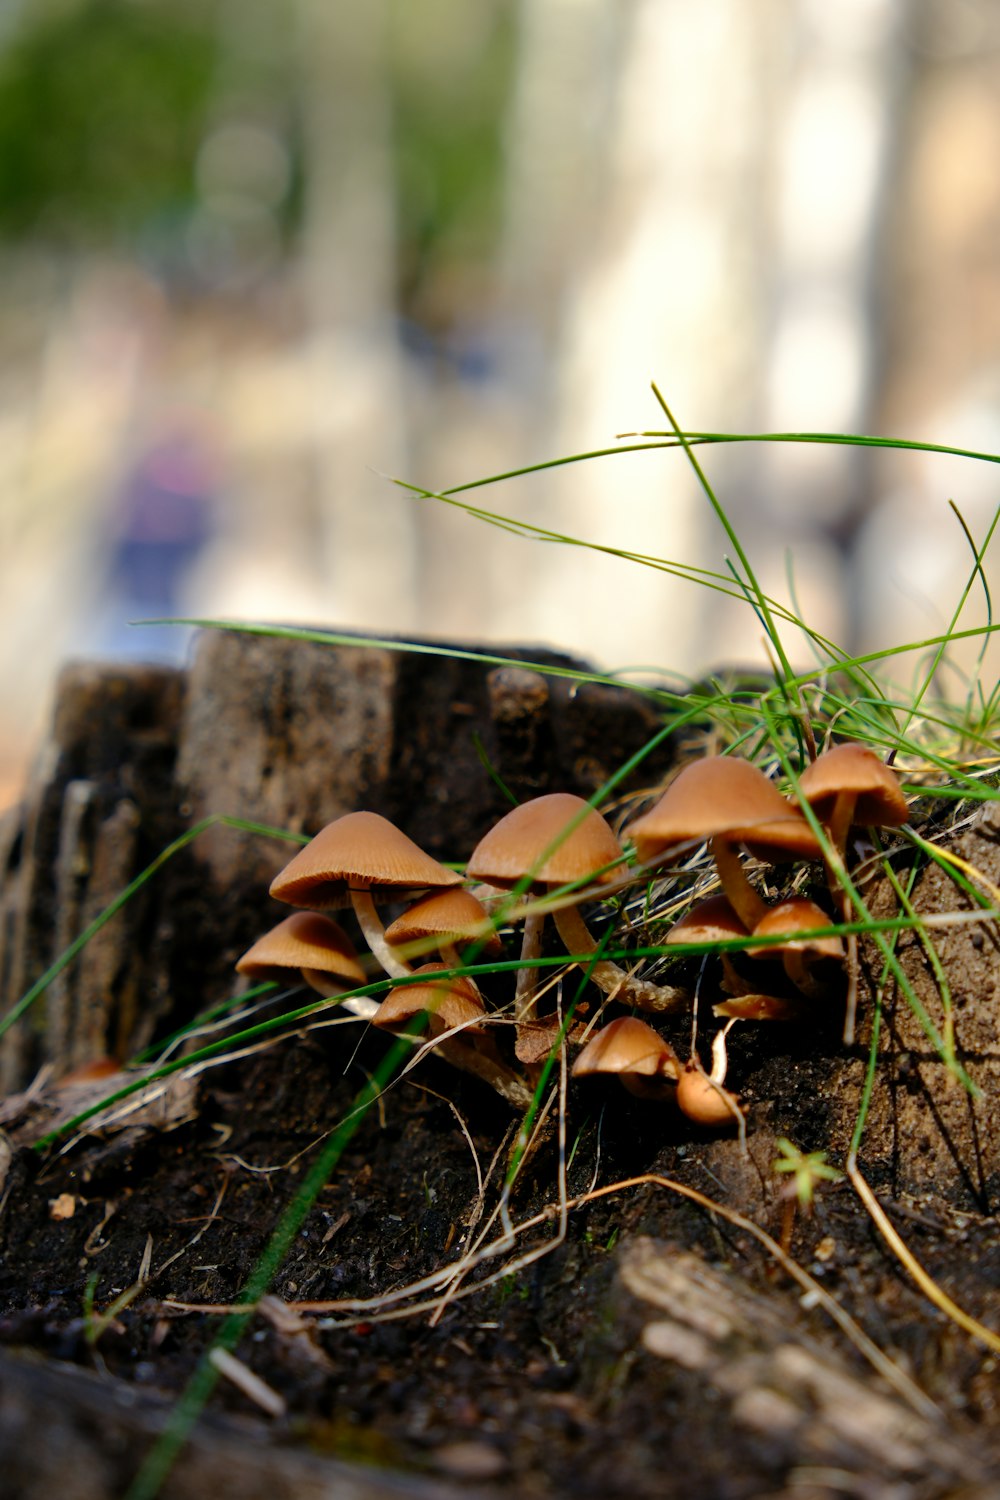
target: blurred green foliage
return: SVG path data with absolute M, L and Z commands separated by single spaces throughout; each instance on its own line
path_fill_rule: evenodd
M 291 167 L 290 192 L 275 211 L 285 240 L 308 205 L 310 163 L 302 157 L 295 0 L 273 0 L 279 13 L 249 4 L 244 16 L 231 0 L 31 0 L 0 35 L 0 231 L 9 243 L 27 239 L 72 252 L 107 247 L 152 258 L 162 268 L 184 269 L 186 229 L 199 208 L 197 156 L 209 132 L 242 108 L 252 119 L 257 104 L 268 128 L 280 131 Z M 460 284 L 463 270 L 490 260 L 499 233 L 504 162 L 502 132 L 516 52 L 516 9 L 502 0 L 387 0 L 384 67 L 392 125 L 392 163 L 400 304 L 431 320 L 448 319 L 449 286 Z M 262 27 L 268 38 L 263 45 L 247 38 Z
M 9 34 L 0 58 L 0 227 L 9 235 L 38 235 L 69 246 L 133 234 L 151 219 L 191 200 L 193 161 L 202 134 L 216 66 L 216 44 L 212 23 L 214 0 L 203 0 L 196 6 L 176 0 L 169 6 L 130 3 L 126 0 L 91 0 L 67 6 L 42 3 Z
M 409 0 L 396 0 L 391 12 L 391 78 L 400 270 L 404 303 L 423 281 L 450 264 L 484 262 L 493 251 L 500 227 L 504 165 L 503 125 L 513 78 L 517 41 L 516 8 L 506 4 L 468 4 L 468 0 L 428 0 L 428 9 Z M 430 18 L 437 21 L 430 40 L 426 37 Z

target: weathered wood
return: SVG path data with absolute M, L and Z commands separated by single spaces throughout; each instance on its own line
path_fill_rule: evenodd
M 962 1482 L 964 1496 L 986 1495 L 992 1468 L 966 1433 L 957 1433 L 943 1413 L 939 1419 L 918 1412 L 873 1378 L 867 1366 L 852 1367 L 837 1349 L 828 1347 L 785 1293 L 768 1297 L 752 1289 L 740 1273 L 712 1265 L 680 1245 L 639 1238 L 626 1247 L 619 1268 L 619 1284 L 634 1302 L 626 1302 L 626 1316 L 639 1323 L 638 1340 L 646 1354 L 672 1367 L 683 1382 L 701 1384 L 707 1397 L 722 1401 L 733 1429 L 767 1440 L 771 1462 L 838 1471 L 837 1490 L 871 1500 L 915 1500 L 919 1496 L 941 1493 Z
M 490 770 L 519 798 L 561 788 L 589 795 L 660 729 L 656 712 L 642 696 L 622 688 L 543 675 L 530 662 L 587 671 L 572 658 L 523 648 L 490 648 L 490 654 L 526 664 L 498 667 L 448 656 L 298 642 L 210 630 L 199 637 L 190 670 L 85 663 L 67 667 L 58 681 L 53 722 L 21 804 L 0 825 L 0 1012 L 7 1011 L 145 866 L 194 822 L 220 814 L 309 835 L 340 814 L 364 807 L 388 816 L 438 859 L 462 859 L 508 804 Z M 205 832 L 100 931 L 0 1045 L 0 1091 L 21 1088 L 44 1062 L 64 1071 L 106 1055 L 124 1059 L 146 1044 L 171 1016 L 184 1019 L 231 990 L 233 961 L 276 911 L 266 888 L 292 851 L 288 843 L 216 825 Z M 632 780 L 637 786 L 665 772 L 670 750 L 660 745 Z
M 75 1366 L 4 1351 L 0 1356 L 0 1470 L 3 1474 L 2 1491 L 7 1500 L 119 1500 L 175 1410 L 175 1399 Z M 383 1472 L 277 1445 L 267 1422 L 211 1417 L 200 1422 L 159 1491 L 161 1500 L 188 1500 L 211 1496 L 216 1500 L 412 1500 L 472 1500 L 487 1493 L 478 1487 L 457 1489 L 445 1482 Z
M 0 842 L 0 1007 L 5 1013 L 173 834 L 177 826 L 173 780 L 177 733 L 184 687 L 183 676 L 174 669 L 82 663 L 65 668 L 57 682 L 51 731 L 37 758 L 21 804 L 5 816 Z M 8 1034 L 0 1051 L 0 1087 L 10 1090 L 31 1075 L 44 1060 L 58 1061 L 64 1071 L 116 1047 L 119 1022 L 128 1031 L 141 988 L 148 996 L 149 900 L 136 900 L 88 948 L 84 960 L 65 974 L 39 1006 Z

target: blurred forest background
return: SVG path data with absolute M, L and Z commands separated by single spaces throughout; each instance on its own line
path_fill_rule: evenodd
M 1000 450 L 1000 8 L 990 0 L 205 0 L 0 0 L 0 801 L 13 796 L 41 729 L 57 665 L 79 654 L 183 659 L 183 632 L 130 628 L 128 620 L 177 612 L 303 622 L 463 640 L 552 643 L 614 668 L 643 663 L 682 673 L 762 658 L 753 616 L 664 574 L 572 549 L 527 542 L 395 489 L 387 474 L 437 489 L 586 448 L 613 446 L 617 432 L 665 425 L 648 387 L 654 378 L 687 429 L 865 431 Z M 865 456 L 845 449 L 746 446 L 706 451 L 703 460 L 768 587 L 787 598 L 789 550 L 801 612 L 844 645 L 868 649 L 943 629 L 970 569 L 970 549 L 946 503 L 952 498 L 981 541 L 998 499 L 992 466 L 914 455 Z M 599 460 L 476 492 L 476 502 L 591 541 L 719 568 L 724 541 L 681 456 L 657 453 Z M 977 589 L 966 624 L 985 618 Z

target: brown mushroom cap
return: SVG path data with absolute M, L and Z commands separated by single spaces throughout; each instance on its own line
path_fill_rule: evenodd
M 575 1076 L 587 1076 L 598 1073 L 626 1075 L 678 1077 L 680 1069 L 672 1047 L 651 1027 L 635 1017 L 620 1017 L 595 1033 L 576 1059 L 572 1071 Z
M 754 929 L 754 936 L 776 937 L 782 935 L 785 941 L 751 949 L 749 955 L 754 958 L 766 958 L 788 952 L 799 952 L 815 957 L 844 958 L 844 944 L 839 934 L 833 933 L 829 936 L 802 937 L 801 934 L 832 926 L 826 913 L 812 901 L 803 897 L 792 897 L 771 908 Z
M 237 971 L 256 979 L 285 978 L 288 970 L 310 970 L 337 976 L 357 984 L 364 984 L 367 979 L 350 939 L 335 921 L 317 912 L 296 912 L 283 920 L 257 940 L 236 963 Z
M 592 879 L 603 883 L 614 879 L 616 871 L 604 868 L 622 862 L 623 850 L 604 818 L 582 798 L 570 793 L 552 793 L 526 802 L 508 812 L 478 843 L 465 869 L 468 876 L 508 890 L 530 875 L 532 888 L 541 889 Z M 578 824 L 567 834 L 566 829 L 579 817 Z
M 447 890 L 435 892 L 420 899 L 386 928 L 385 937 L 392 944 L 398 946 L 425 938 L 441 939 L 463 946 L 476 942 L 486 954 L 500 953 L 502 945 L 484 906 L 472 893 L 458 886 Z
M 292 905 L 320 908 L 336 905 L 347 890 L 370 890 L 374 889 L 417 890 L 460 885 L 462 876 L 435 861 L 388 820 L 375 813 L 363 811 L 346 814 L 325 826 L 273 880 L 269 894 Z
M 699 1069 L 689 1066 L 682 1074 L 677 1084 L 676 1099 L 678 1106 L 687 1117 L 697 1124 L 710 1128 L 739 1124 L 740 1112 L 736 1097 L 720 1085 L 715 1083 Z
M 683 768 L 651 810 L 628 826 L 626 831 L 634 840 L 641 861 L 649 860 L 685 842 L 722 836 L 734 843 L 748 842 L 763 859 L 818 857 L 820 849 L 810 827 L 798 809 L 784 799 L 776 786 L 754 764 L 731 756 L 714 756 L 695 761 Z
M 802 998 L 779 997 L 761 993 L 744 993 L 730 998 L 713 1006 L 713 1015 L 721 1018 L 762 1021 L 799 1022 L 815 1016 L 815 1007 L 808 1006 Z
M 698 902 L 670 929 L 665 938 L 666 943 L 705 943 L 748 937 L 748 931 L 729 901 L 724 895 L 716 895 Z
M 897 774 L 868 747 L 856 742 L 840 743 L 824 752 L 804 770 L 799 780 L 802 795 L 811 805 L 821 822 L 828 818 L 838 797 L 846 793 L 855 798 L 851 823 L 867 826 L 899 826 L 908 820 L 908 808 Z
M 475 988 L 466 980 L 459 977 L 448 978 L 440 977 L 447 966 L 440 963 L 431 963 L 414 970 L 415 974 L 426 976 L 423 983 L 400 985 L 391 989 L 372 1019 L 373 1025 L 392 1031 L 403 1031 L 418 1014 L 427 1013 L 429 1017 L 428 1030 L 433 1035 L 472 1022 L 465 1028 L 472 1033 L 481 1029 L 477 1023 L 487 1012 Z
M 826 827 L 836 857 L 827 857 L 828 881 L 832 896 L 845 920 L 850 914 L 851 903 L 847 887 L 841 879 L 843 859 L 846 853 L 851 825 L 897 826 L 907 822 L 908 808 L 896 773 L 869 748 L 856 742 L 838 744 L 820 755 L 803 773 L 799 781 L 802 797 L 810 803 L 816 816 Z M 843 1038 L 845 1045 L 853 1043 L 859 978 L 856 934 L 849 934 L 847 941 L 848 982 Z

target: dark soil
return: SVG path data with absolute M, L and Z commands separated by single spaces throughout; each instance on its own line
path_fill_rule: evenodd
M 432 1319 L 427 1313 L 387 1323 L 359 1314 L 331 1329 L 312 1317 L 283 1327 L 258 1314 L 239 1346 L 239 1357 L 286 1401 L 286 1415 L 270 1419 L 228 1381 L 219 1381 L 210 1409 L 254 1419 L 281 1449 L 328 1455 L 385 1470 L 435 1474 L 537 1496 L 670 1495 L 698 1485 L 700 1494 L 741 1500 L 767 1494 L 956 1494 L 957 1474 L 889 1475 L 865 1446 L 832 1454 L 826 1466 L 796 1443 L 735 1418 L 731 1400 L 717 1382 L 642 1347 L 647 1311 L 620 1284 L 620 1258 L 642 1235 L 692 1250 L 779 1310 L 787 1334 L 832 1351 L 862 1388 L 880 1386 L 859 1355 L 820 1312 L 801 1310 L 798 1290 L 749 1236 L 671 1192 L 646 1184 L 573 1211 L 563 1244 Z M 203 1075 L 193 1117 L 173 1128 L 101 1134 L 49 1159 L 22 1147 L 11 1165 L 3 1223 L 0 1339 L 8 1349 L 33 1350 L 172 1397 L 184 1390 L 219 1325 L 219 1316 L 178 1306 L 235 1302 L 326 1134 L 342 1120 L 385 1048 L 381 1039 L 338 1029 L 302 1034 Z M 481 1085 L 431 1060 L 365 1114 L 274 1278 L 273 1292 L 286 1303 L 372 1296 L 416 1281 L 459 1253 L 478 1199 L 473 1152 L 455 1117 L 460 1113 L 485 1171 L 511 1121 L 508 1110 Z M 789 1134 L 803 1150 L 833 1148 L 831 1095 L 839 1071 L 835 1039 L 777 1027 L 747 1033 L 734 1080 L 749 1104 L 747 1158 L 734 1141 L 699 1136 L 663 1106 L 631 1100 L 619 1088 L 570 1091 L 568 1195 L 643 1172 L 661 1173 L 744 1210 L 777 1234 L 782 1213 L 770 1169 L 776 1135 Z M 824 1188 L 813 1215 L 796 1224 L 792 1252 L 942 1409 L 942 1431 L 965 1436 L 978 1484 L 1000 1446 L 994 1360 L 928 1305 L 884 1247 L 848 1186 Z M 933 1192 L 892 1202 L 891 1183 L 875 1181 L 915 1254 L 969 1309 L 984 1316 L 1000 1279 L 1000 1236 L 991 1200 L 977 1203 Z M 515 1222 L 557 1202 L 557 1149 L 551 1134 L 535 1153 L 512 1207 Z M 532 1237 L 555 1236 L 551 1222 Z

